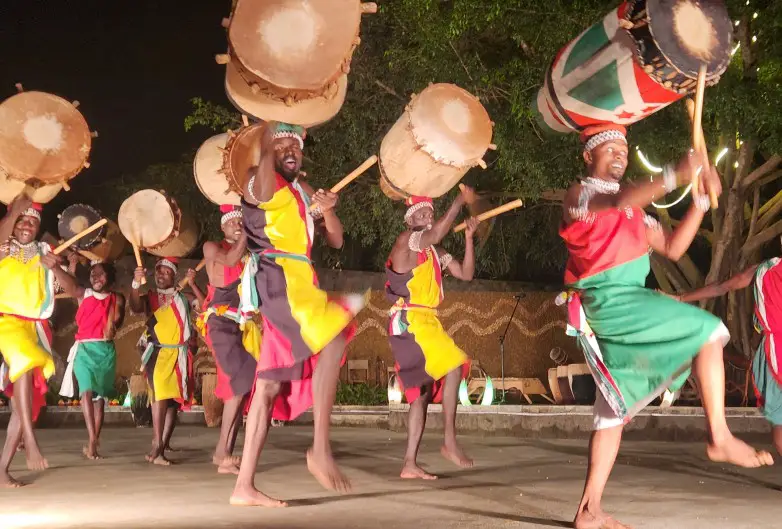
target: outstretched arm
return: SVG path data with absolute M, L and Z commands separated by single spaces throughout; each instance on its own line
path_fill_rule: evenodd
M 694 302 L 721 296 L 729 292 L 745 288 L 751 284 L 759 265 L 754 265 L 735 275 L 723 282 L 711 284 L 676 297 L 679 301 L 686 302 Z
M 466 186 L 461 186 L 461 192 L 456 198 L 446 213 L 435 222 L 430 230 L 422 232 L 419 247 L 424 248 L 438 244 L 443 240 L 450 230 L 458 215 L 465 203 L 470 203 L 475 201 L 475 193 L 473 189 Z
M 201 310 L 204 310 L 205 295 L 195 282 L 196 273 L 194 269 L 189 269 L 187 272 L 187 277 L 189 280 L 189 284 L 193 293 L 201 308 Z
M 60 266 L 61 258 L 50 251 L 49 252 L 41 256 L 41 264 L 50 270 L 53 274 L 57 282 L 68 296 L 78 299 L 82 298 L 84 294 L 84 288 L 79 286 L 75 278 Z
M 276 122 L 271 121 L 266 124 L 261 140 L 260 145 L 261 158 L 255 174 L 255 177 L 251 189 L 249 180 L 245 185 L 244 200 L 250 204 L 257 205 L 271 200 L 275 191 L 276 179 L 274 161 L 274 151 L 272 137 L 277 125 Z
M 476 217 L 471 217 L 467 222 L 467 228 L 465 232 L 465 252 L 463 261 L 460 262 L 454 258 L 448 263 L 447 268 L 448 272 L 455 278 L 466 281 L 471 281 L 474 277 L 475 265 L 474 246 L 474 242 L 473 238 L 478 225 L 480 221 Z
M 138 288 L 131 288 L 129 300 L 129 304 L 132 312 L 138 314 L 145 314 L 147 311 L 146 297 L 141 295 L 140 290 L 141 283 L 145 276 L 145 269 L 142 267 L 137 267 L 134 271 L 134 286 L 138 284 Z

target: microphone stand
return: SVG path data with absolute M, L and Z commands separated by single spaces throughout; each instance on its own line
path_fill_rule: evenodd
M 506 391 L 504 373 L 504 366 L 505 340 L 507 336 L 511 322 L 512 322 L 521 300 L 527 294 L 521 293 L 514 296 L 516 300 L 512 313 L 502 335 L 501 335 L 499 339 L 501 359 L 501 372 L 502 390 L 500 404 L 504 404 L 505 402 Z

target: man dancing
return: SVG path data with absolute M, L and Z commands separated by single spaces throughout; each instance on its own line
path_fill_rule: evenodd
M 73 294 L 76 284 L 73 278 L 60 267 L 60 258 L 53 254 L 48 244 L 36 241 L 40 226 L 42 207 L 21 195 L 9 205 L 6 215 L 0 221 L 0 332 L 0 350 L 3 360 L 0 370 L 0 386 L 11 399 L 12 411 L 0 460 L 0 486 L 21 487 L 21 483 L 13 479 L 8 472 L 11 460 L 23 439 L 28 469 L 43 470 L 49 466 L 41 452 L 34 433 L 33 424 L 45 402 L 47 390 L 46 380 L 54 374 L 55 366 L 51 354 L 51 333 L 48 322 L 54 306 L 55 290 L 59 284 L 67 294 Z
M 671 296 L 679 301 L 689 303 L 720 296 L 732 291 L 743 289 L 754 283 L 754 296 L 755 300 L 754 323 L 756 331 L 762 335 L 761 341 L 755 353 L 752 363 L 753 381 L 758 404 L 772 427 L 772 439 L 777 452 L 782 455 L 782 373 L 780 369 L 782 357 L 782 348 L 778 347 L 776 339 L 782 332 L 782 297 L 777 293 L 782 292 L 782 259 L 776 257 L 750 267 L 723 282 L 704 286 L 703 288 L 678 296 Z
M 408 442 L 401 477 L 405 479 L 437 479 L 434 475 L 425 472 L 417 463 L 417 457 L 426 421 L 428 403 L 442 401 L 445 424 L 444 441 L 440 454 L 462 468 L 472 467 L 473 463 L 462 451 L 456 441 L 455 422 L 459 384 L 470 368 L 466 355 L 447 334 L 437 317 L 437 308 L 443 299 L 442 275 L 445 269 L 458 280 L 471 281 L 474 274 L 474 248 L 473 237 L 479 221 L 471 217 L 467 222 L 464 261 L 460 262 L 437 246 L 447 234 L 465 202 L 471 202 L 474 194 L 470 188 L 462 187 L 462 193 L 456 198 L 446 214 L 435 222 L 433 202 L 430 198 L 412 197 L 406 201 L 407 209 L 405 219 L 408 229 L 397 238 L 386 266 L 386 294 L 395 303 L 390 312 L 389 340 L 396 363 L 399 377 L 410 409 L 408 419 Z
M 220 436 L 213 457 L 214 464 L 218 466 L 218 472 L 238 474 L 240 458 L 232 456 L 246 401 L 253 388 L 260 345 L 258 328 L 252 320 L 244 322 L 244 329 L 240 328 L 239 304 L 240 306 L 239 286 L 247 254 L 247 237 L 243 229 L 241 208 L 225 204 L 222 208 L 221 226 L 225 239 L 219 243 L 209 242 L 204 244 L 203 250 L 209 282 L 208 291 L 205 303 L 205 311 L 199 319 L 199 326 L 216 361 L 218 378 L 215 393 L 224 403 Z
M 263 317 L 263 341 L 258 367 L 258 378 L 249 412 L 240 472 L 230 502 L 234 505 L 250 505 L 280 507 L 286 505 L 261 493 L 254 487 L 254 474 L 259 456 L 265 442 L 273 412 L 275 418 L 289 420 L 313 405 L 314 421 L 314 443 L 307 453 L 308 469 L 325 488 L 345 491 L 350 485 L 334 462 L 329 440 L 329 424 L 341 362 L 346 344 L 354 332 L 353 319 L 366 303 L 358 294 L 334 301 L 317 286 L 317 277 L 310 257 L 316 220 L 330 246 L 338 248 L 344 243 L 342 226 L 334 211 L 337 198 L 335 194 L 320 190 L 316 193 L 299 178 L 302 156 L 304 131 L 301 127 L 269 122 L 260 144 L 261 159 L 256 171 L 245 186 L 243 203 L 244 225 L 252 255 L 245 267 L 242 280 L 242 310 L 245 315 L 260 307 Z M 318 206 L 315 212 L 310 211 L 311 202 Z
M 75 375 L 81 400 L 89 440 L 83 451 L 85 456 L 92 460 L 99 459 L 98 448 L 104 415 L 104 400 L 111 397 L 115 391 L 116 363 L 116 352 L 113 339 L 124 317 L 125 299 L 123 295 L 110 290 L 114 277 L 114 269 L 109 263 L 93 262 L 90 268 L 90 288 L 77 287 L 75 292 L 79 305 L 75 318 L 77 329 L 75 340 L 68 357 L 68 364 L 60 391 L 61 396 L 74 397 L 74 388 L 73 379 Z
M 607 516 L 601 509 L 602 495 L 619 448 L 623 425 L 669 386 L 675 389 L 683 384 L 692 366 L 699 383 L 709 431 L 708 456 L 713 461 L 726 462 L 745 467 L 755 467 L 774 463 L 769 453 L 756 451 L 732 435 L 725 420 L 723 347 L 729 337 L 727 329 L 715 316 L 692 306 L 677 302 L 643 286 L 650 269 L 649 248 L 676 262 L 682 256 L 692 241 L 708 207 L 708 191 L 721 192 L 719 177 L 706 159 L 700 159 L 691 151 L 677 167 L 666 166 L 663 177 L 629 186 L 619 185 L 626 169 L 628 148 L 624 128 L 620 126 L 600 126 L 587 129 L 581 136 L 585 144 L 583 155 L 589 175 L 569 189 L 564 200 L 563 222 L 560 231 L 570 254 L 564 281 L 571 289 L 568 298 L 569 332 L 577 336 L 599 389 L 595 406 L 595 431 L 590 442 L 589 463 L 585 488 L 574 522 L 576 529 L 628 527 Z M 655 199 L 689 181 L 695 171 L 699 171 L 701 185 L 693 190 L 693 205 L 673 233 L 663 230 L 658 222 L 642 210 Z
M 146 272 L 142 266 L 135 269 L 129 301 L 132 312 L 145 314 L 148 318 L 142 340 L 145 345 L 142 355 L 141 362 L 149 388 L 149 399 L 152 404 L 153 436 L 152 449 L 145 459 L 150 463 L 166 466 L 172 464 L 165 456 L 165 451 L 168 446 L 175 427 L 178 406 L 186 403 L 188 399 L 188 349 L 191 336 L 190 308 L 188 300 L 175 286 L 177 258 L 161 258 L 156 262 L 154 278 L 156 286 L 143 295 L 139 292 Z M 194 271 L 190 271 L 189 279 L 193 279 Z

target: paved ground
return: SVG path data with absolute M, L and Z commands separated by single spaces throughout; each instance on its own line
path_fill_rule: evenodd
M 443 478 L 435 482 L 408 482 L 397 478 L 404 441 L 403 435 L 372 429 L 336 429 L 333 435 L 339 460 L 355 484 L 353 494 L 338 497 L 321 489 L 306 471 L 303 455 L 312 435 L 307 427 L 274 428 L 258 474 L 258 483 L 265 492 L 291 502 L 293 507 L 277 511 L 231 507 L 226 503 L 234 482 L 231 477 L 217 475 L 208 461 L 217 430 L 188 426 L 176 430 L 173 445 L 185 449 L 176 455 L 180 464 L 172 468 L 151 467 L 142 459 L 151 431 L 126 428 L 106 429 L 102 445 L 107 459 L 93 463 L 80 458 L 82 430 L 46 429 L 40 432 L 42 445 L 53 468 L 40 475 L 24 470 L 20 456 L 13 466 L 16 476 L 33 484 L 20 490 L 0 490 L 0 528 L 38 527 L 55 528 L 249 528 L 322 529 L 535 528 L 568 527 L 581 491 L 585 468 L 585 442 L 463 437 L 464 445 L 478 463 L 472 471 L 457 471 L 439 457 L 437 433 L 426 436 L 420 461 Z M 607 492 L 606 507 L 635 528 L 695 529 L 775 527 L 782 518 L 782 466 L 751 472 L 732 471 L 704 461 L 700 444 L 626 442 Z

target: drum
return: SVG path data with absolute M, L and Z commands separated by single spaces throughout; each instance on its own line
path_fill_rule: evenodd
M 61 184 L 44 185 L 37 187 L 33 187 L 29 186 L 24 182 L 17 180 L 9 179 L 7 175 L 0 166 L 0 202 L 8 205 L 19 195 L 25 191 L 33 202 L 44 204 L 50 202 L 63 189 Z
M 90 152 L 92 135 L 85 120 L 74 104 L 59 97 L 48 93 L 31 91 L 17 94 L 0 103 L 0 173 L 5 172 L 8 179 L 20 181 L 36 187 L 41 185 L 64 184 L 89 165 L 87 161 Z
M 223 151 L 223 159 L 222 172 L 227 177 L 230 188 L 235 192 L 242 194 L 245 185 L 249 178 L 250 169 L 258 164 L 260 160 L 260 142 L 266 124 L 260 123 L 245 127 L 236 132 L 229 133 L 229 139 Z
M 65 240 L 69 239 L 102 219 L 102 214 L 94 208 L 88 205 L 82 204 L 73 204 L 65 209 L 58 217 L 58 232 L 60 237 Z M 86 250 L 91 248 L 97 244 L 104 236 L 106 231 L 106 225 L 83 237 L 76 242 L 75 246 L 81 250 Z
M 105 230 L 104 236 L 92 247 L 86 250 L 81 250 L 81 254 L 93 260 L 99 260 L 102 262 L 113 262 L 120 258 L 123 254 L 127 243 L 118 226 L 115 222 L 108 220 L 107 224 L 104 226 Z
M 198 227 L 194 219 L 181 210 L 174 199 L 161 192 L 149 189 L 136 192 L 124 201 L 119 210 L 118 221 L 119 227 L 125 238 L 152 254 L 161 257 L 184 257 L 193 251 L 198 241 Z
M 389 197 L 398 200 L 413 195 L 435 198 L 443 195 L 455 186 L 469 169 L 478 165 L 486 167 L 482 159 L 487 150 L 494 147 L 491 143 L 493 125 L 488 114 L 477 98 L 468 92 L 452 84 L 432 84 L 412 99 L 404 113 L 385 136 L 380 147 L 379 161 L 381 190 Z
M 372 3 L 363 4 L 358 0 L 270 0 L 262 2 L 251 0 L 238 0 L 228 23 L 229 55 L 217 55 L 217 61 L 228 66 L 226 74 L 226 91 L 229 98 L 239 110 L 259 120 L 277 120 L 309 127 L 327 121 L 338 112 L 344 102 L 352 54 L 360 42 L 359 29 L 362 13 L 374 13 L 378 7 Z
M 198 150 L 194 158 L 193 169 L 196 184 L 206 198 L 217 205 L 229 204 L 236 205 L 240 204 L 241 195 L 234 191 L 226 175 L 222 170 L 223 166 L 223 151 L 228 140 L 228 133 L 223 133 L 207 139 Z
M 632 124 L 695 91 L 700 64 L 707 64 L 707 84 L 716 84 L 730 62 L 732 41 L 732 24 L 722 0 L 627 0 L 563 48 L 547 71 L 544 83 L 533 104 L 539 124 L 547 130 L 561 132 L 578 132 L 591 125 L 605 123 Z
M 548 369 L 548 380 L 554 401 L 558 404 L 571 405 L 575 404 L 584 405 L 590 405 L 594 404 L 597 390 L 596 384 L 587 364 L 572 364 L 568 365 L 563 365 Z

